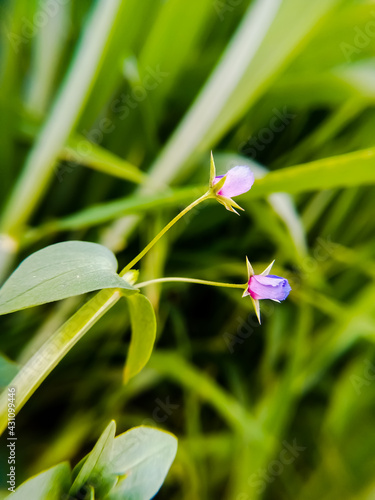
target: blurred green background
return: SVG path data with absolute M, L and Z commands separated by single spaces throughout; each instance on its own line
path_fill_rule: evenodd
M 66 459 L 76 464 L 91 448 L 110 419 L 116 419 L 119 433 L 139 424 L 158 426 L 178 435 L 179 451 L 158 499 L 374 500 L 375 496 L 375 354 L 374 343 L 375 313 L 375 149 L 375 2 L 348 0 L 141 0 L 1 0 L 0 5 L 1 26 L 0 69 L 0 199 L 1 205 L 0 272 L 4 280 L 22 259 L 44 246 L 67 239 L 99 242 L 116 252 L 121 268 L 184 206 L 200 195 L 208 179 L 211 148 L 220 174 L 236 164 L 249 164 L 258 178 L 251 191 L 237 200 L 247 210 L 239 217 L 210 202 L 188 214 L 140 263 L 141 281 L 171 275 L 240 283 L 246 278 L 245 255 L 260 272 L 276 257 L 275 274 L 289 278 L 293 291 L 284 304 L 262 303 L 263 324 L 258 326 L 249 302 L 238 291 L 172 283 L 145 289 L 158 314 L 158 344 L 147 367 L 125 387 L 121 380 L 129 337 L 129 317 L 120 301 L 61 362 L 17 416 L 17 482 Z M 20 364 L 86 300 L 81 297 L 1 316 L 1 353 Z M 2 445 L 0 468 L 5 469 L 5 453 Z

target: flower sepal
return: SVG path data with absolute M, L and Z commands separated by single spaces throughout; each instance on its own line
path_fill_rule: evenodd
M 209 186 L 211 189 L 214 185 L 214 180 L 216 176 L 216 169 L 215 165 L 212 151 L 211 150 L 210 163 L 210 173 Z
M 223 205 L 228 211 L 235 213 L 238 215 L 240 215 L 235 208 L 239 209 L 239 210 L 243 211 L 245 210 L 230 198 L 224 197 L 225 196 L 216 195 L 215 197 L 219 203 Z
M 210 189 L 213 195 L 218 196 L 218 193 L 224 185 L 224 184 L 226 180 L 226 176 L 222 176 L 218 182 L 211 186 L 210 184 Z
M 287 298 L 291 289 L 287 279 L 270 274 L 274 261 L 259 275 L 255 275 L 254 271 L 247 257 L 246 258 L 248 277 L 248 282 L 242 297 L 250 296 L 259 322 L 261 324 L 260 313 L 260 308 L 259 301 L 263 299 L 269 299 L 279 303 Z
M 216 168 L 212 152 L 211 151 L 210 170 L 209 191 L 210 195 L 214 198 L 228 210 L 239 215 L 236 209 L 244 211 L 244 209 L 235 202 L 231 197 L 245 193 L 249 190 L 254 182 L 254 176 L 250 169 L 246 166 L 237 166 L 229 170 L 225 175 L 219 176 L 216 175 Z

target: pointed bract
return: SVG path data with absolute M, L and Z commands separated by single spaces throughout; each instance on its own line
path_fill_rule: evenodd
M 216 169 L 212 152 L 211 151 L 210 170 L 210 177 L 209 186 L 212 194 L 226 209 L 239 215 L 236 209 L 243 210 L 231 197 L 246 193 L 252 186 L 254 182 L 254 175 L 248 166 L 237 166 L 231 169 L 224 175 L 216 176 Z
M 261 273 L 262 276 L 266 276 L 269 275 L 270 272 L 275 262 L 275 260 L 273 260 L 271 264 Z
M 269 274 L 275 261 L 274 261 L 259 275 L 255 275 L 254 271 L 248 258 L 246 257 L 247 270 L 248 274 L 248 281 L 247 286 L 242 296 L 243 297 L 250 296 L 259 322 L 261 324 L 260 315 L 260 309 L 259 300 L 265 299 L 269 299 L 279 303 L 287 298 L 291 289 L 287 279 L 274 275 Z
M 248 276 L 248 280 L 251 279 L 249 278 L 255 274 L 255 273 L 251 264 L 247 256 L 246 255 L 246 260 Z
M 212 187 L 213 187 L 213 182 L 216 176 L 216 169 L 215 165 L 212 151 L 211 150 L 210 165 L 210 173 L 209 186 Z
M 259 300 L 255 299 L 252 296 L 251 298 L 254 308 L 257 318 L 259 322 L 259 324 L 261 324 L 260 309 L 260 305 Z
M 219 192 L 225 182 L 225 176 L 219 176 L 214 179 L 218 179 L 214 184 L 211 189 L 215 195 L 218 195 L 218 190 Z M 225 197 L 220 197 L 223 198 Z

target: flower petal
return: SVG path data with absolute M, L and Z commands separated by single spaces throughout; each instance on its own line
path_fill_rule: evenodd
M 273 260 L 273 262 L 260 274 L 263 276 L 268 276 L 275 262 L 275 260 Z
M 254 175 L 248 166 L 236 166 L 228 171 L 226 175 L 226 179 L 223 187 L 219 190 L 218 195 L 227 197 L 229 198 L 243 194 L 250 190 L 254 182 Z M 213 185 L 214 185 L 224 176 L 216 176 L 213 181 Z
M 254 308 L 257 318 L 259 322 L 259 324 L 261 324 L 260 307 L 259 300 L 255 299 L 252 296 L 251 298 Z
M 268 299 L 282 301 L 286 299 L 291 289 L 287 279 L 273 275 L 264 276 L 260 275 L 256 275 L 250 277 L 248 284 L 248 289 L 251 296 L 255 299 Z

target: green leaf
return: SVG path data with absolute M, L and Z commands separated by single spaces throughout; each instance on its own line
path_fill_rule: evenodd
M 11 500 L 24 500 L 28 499 L 37 500 L 60 500 L 66 496 L 69 489 L 71 472 L 68 463 L 62 463 L 27 480 L 17 488 L 15 492 L 11 493 L 5 498 Z
M 143 294 L 138 294 L 126 297 L 128 302 L 132 331 L 131 340 L 129 348 L 127 360 L 124 371 L 124 381 L 126 383 L 133 377 L 142 370 L 150 358 L 154 345 L 156 333 L 156 320 L 154 310 L 149 300 Z
M 152 109 L 156 120 L 160 120 L 160 116 L 163 111 L 163 105 L 165 101 L 171 94 L 171 89 L 178 84 L 179 79 L 189 65 L 190 60 L 199 48 L 197 47 L 200 37 L 210 30 L 210 25 L 215 17 L 211 15 L 214 11 L 212 0 L 190 0 L 188 10 L 185 3 L 178 0 L 170 0 L 161 3 L 158 15 L 154 15 L 154 20 L 148 33 L 139 57 L 140 70 L 143 77 L 148 74 L 150 68 L 160 68 L 167 73 L 161 83 L 148 96 L 152 103 Z M 173 36 L 174 44 L 169 42 Z
M 104 496 L 116 484 L 117 480 L 116 476 L 111 473 L 108 467 L 111 457 L 116 427 L 116 423 L 112 420 L 100 437 L 93 449 L 76 467 L 73 471 L 73 477 L 78 470 L 78 473 L 69 492 L 71 496 L 75 496 L 84 486 L 93 486 L 98 497 Z
M 191 187 L 175 189 L 155 194 L 147 194 L 141 195 L 137 194 L 104 203 L 100 203 L 67 216 L 58 220 L 48 222 L 38 228 L 30 230 L 26 238 L 33 240 L 54 232 L 91 227 L 114 219 L 124 215 L 133 214 L 137 214 L 141 212 L 159 210 L 163 208 L 178 207 L 182 204 L 188 203 L 201 196 L 207 190 L 207 186 L 195 186 Z
M 342 188 L 370 184 L 375 184 L 375 148 L 372 148 L 334 157 L 327 158 L 309 163 L 286 168 L 271 172 L 261 179 L 257 180 L 251 192 L 250 196 L 258 198 L 276 192 L 298 193 L 308 191 L 337 188 Z
M 133 49 L 134 43 L 139 43 L 142 45 L 145 41 L 145 35 L 148 31 L 146 27 L 154 21 L 159 2 L 139 2 L 139 0 L 125 0 L 120 3 L 119 10 L 112 28 L 110 37 L 107 44 L 106 56 L 102 63 L 101 69 L 94 84 L 78 128 L 83 131 L 85 127 L 91 127 L 103 112 L 103 109 L 111 103 L 118 88 L 119 80 L 121 81 L 121 63 L 125 58 Z
M 276 216 L 282 220 L 288 229 L 290 236 L 294 242 L 295 246 L 301 255 L 305 255 L 307 250 L 305 230 L 297 211 L 292 198 L 285 193 L 271 193 L 268 197 L 268 202 L 272 207 Z M 231 153 L 218 153 L 216 156 L 216 162 L 219 169 L 223 171 L 238 165 L 246 165 L 250 167 L 254 174 L 255 178 L 255 186 L 257 186 L 259 180 L 269 174 L 269 170 L 265 167 L 242 155 Z M 263 210 L 262 217 L 266 216 Z M 281 238 L 285 241 L 284 234 Z M 275 233 L 273 227 L 273 235 Z M 246 204 L 244 209 L 247 209 Z
M 61 151 L 60 158 L 70 161 L 74 161 L 80 164 L 112 176 L 138 183 L 144 182 L 146 175 L 133 165 L 96 144 L 90 142 L 82 136 L 77 135 L 70 139 L 68 145 Z
M 95 243 L 75 241 L 70 241 L 49 246 L 33 254 L 24 260 L 9 278 L 0 290 L 0 314 L 5 314 L 14 311 L 86 293 L 91 291 L 109 288 L 120 288 L 129 293 L 135 293 L 136 289 L 116 274 L 117 262 L 113 253 L 105 247 Z
M 17 374 L 20 368 L 18 365 L 10 360 L 2 354 L 0 354 L 0 387 L 4 387 L 8 386 L 11 381 Z
M 263 0 L 250 3 L 235 33 L 231 38 L 224 53 L 194 102 L 165 146 L 150 169 L 149 185 L 156 186 L 169 182 L 189 164 L 193 164 L 195 156 L 211 147 L 259 100 L 286 65 L 301 51 L 304 42 L 312 36 L 315 26 L 339 0 L 321 0 L 306 4 L 297 0 L 289 0 L 281 2 L 277 0 Z M 291 25 L 286 34 L 285 25 L 292 18 L 297 18 L 302 21 Z
M 114 439 L 113 457 L 111 463 L 112 471 L 121 476 L 125 476 L 105 498 L 105 500 L 122 500 L 125 498 L 128 500 L 149 500 L 157 493 L 161 486 L 175 457 L 177 449 L 177 439 L 171 434 L 149 427 L 142 426 L 132 429 Z

